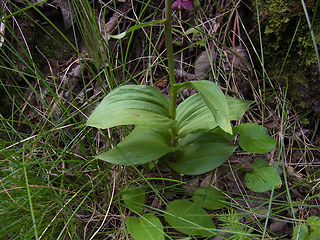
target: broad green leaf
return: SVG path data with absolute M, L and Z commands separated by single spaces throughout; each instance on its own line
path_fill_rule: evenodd
M 96 108 L 88 119 L 86 125 L 99 128 L 104 129 L 120 125 L 139 125 L 157 128 L 167 129 L 172 127 L 176 124 L 175 120 L 169 118 L 169 110 L 170 102 L 160 91 L 150 86 L 142 85 L 127 85 L 118 88 L 109 93 Z
M 188 87 L 192 88 L 196 90 L 200 93 L 201 97 L 208 108 L 211 112 L 217 124 L 225 131 L 232 134 L 232 130 L 229 117 L 229 110 L 226 98 L 220 89 L 215 83 L 204 80 L 199 81 L 193 81 L 177 84 L 173 87 L 181 88 L 184 87 Z
M 251 190 L 255 192 L 263 192 L 271 190 L 274 188 L 277 189 L 281 187 L 282 183 L 280 176 L 276 168 L 267 164 L 267 162 L 263 159 L 256 159 L 252 165 L 253 167 L 253 172 L 251 173 L 247 173 L 245 176 L 245 183 L 247 187 Z
M 268 162 L 261 158 L 257 158 L 252 164 L 253 170 L 255 170 L 265 167 L 270 166 L 268 163 Z
M 127 229 L 128 231 L 132 236 L 135 240 L 165 240 L 164 236 L 163 227 L 161 221 L 155 216 L 150 213 L 148 213 L 143 215 L 139 218 L 133 216 L 128 218 L 126 222 Z
M 164 217 L 166 221 L 170 224 L 172 228 L 174 228 L 183 233 L 190 235 L 194 235 L 204 237 L 209 237 L 215 235 L 211 230 L 215 230 L 215 225 L 210 216 L 205 210 L 198 205 L 190 201 L 186 200 L 175 200 L 168 204 Z
M 178 137 L 183 137 L 190 133 L 204 131 L 208 131 L 218 126 L 212 114 L 208 108 L 205 104 L 200 95 L 201 94 L 195 94 L 184 101 L 177 106 L 177 111 L 176 118 L 178 126 Z
M 233 134 L 232 135 L 228 133 L 227 133 L 224 131 L 219 127 L 218 127 L 214 129 L 209 132 L 220 136 L 228 141 L 232 141 L 235 137 L 237 135 L 238 131 L 236 127 L 232 127 L 233 131 Z
M 307 221 L 306 221 L 310 228 L 310 235 L 313 232 L 317 233 L 317 234 L 320 239 L 320 217 L 314 216 L 312 216 L 308 218 Z
M 266 153 L 275 148 L 276 144 L 276 143 L 275 139 L 271 138 L 269 135 L 268 130 L 264 127 L 263 126 L 252 123 L 242 123 L 237 127 L 240 135 L 239 138 L 239 144 L 242 149 L 248 152 L 253 153 Z
M 251 101 L 240 99 L 228 96 L 226 96 L 227 103 L 229 108 L 229 116 L 230 120 L 239 120 L 248 109 L 248 108 L 253 102 Z
M 169 164 L 171 168 L 180 173 L 188 175 L 192 175 L 201 174 L 212 170 L 216 168 L 225 162 L 229 156 L 233 153 L 236 148 L 236 146 L 231 143 L 220 136 L 215 134 L 207 133 L 197 133 L 195 134 L 190 134 L 181 141 L 180 140 L 178 148 L 181 150 L 176 153 L 176 161 Z
M 124 201 L 126 207 L 132 211 L 136 213 L 139 213 L 143 211 L 143 205 L 145 201 L 145 193 L 141 188 L 135 187 L 131 187 L 126 190 L 125 191 L 122 196 L 122 200 Z
M 166 133 L 163 131 L 138 126 L 121 142 L 117 146 L 105 153 L 98 155 L 96 158 L 112 163 L 123 165 L 132 165 L 143 164 L 155 160 L 168 153 L 176 151 L 176 149 L 169 146 L 168 138 L 170 140 L 168 129 Z
M 299 225 L 296 225 L 293 230 L 293 240 L 309 240 L 309 231 L 307 225 L 303 224 Z
M 177 115 L 176 119 L 178 123 L 178 136 L 183 137 L 190 133 L 204 131 L 208 131 L 213 129 L 217 127 L 218 125 L 213 115 L 203 100 L 199 93 L 188 98 L 180 104 L 177 108 Z M 232 97 L 226 96 L 226 98 L 229 110 L 229 120 L 239 120 L 252 102 L 234 98 Z
M 308 240 L 319 240 L 320 238 L 320 236 L 318 232 L 312 231 L 311 231 L 307 239 Z
M 148 22 L 144 23 L 141 23 L 131 27 L 127 30 L 119 34 L 115 35 L 108 34 L 109 37 L 116 39 L 121 39 L 123 38 L 129 33 L 144 27 L 147 27 L 152 25 L 164 23 L 164 20 L 155 20 L 153 21 Z
M 226 198 L 224 194 L 222 192 L 211 186 L 210 186 L 203 188 L 199 188 L 195 191 L 193 195 L 192 200 L 201 207 L 205 208 L 206 209 L 214 210 L 223 208 L 227 206 L 226 202 Z

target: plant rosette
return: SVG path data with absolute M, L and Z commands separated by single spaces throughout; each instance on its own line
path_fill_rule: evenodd
M 212 170 L 224 163 L 237 147 L 229 140 L 234 137 L 236 132 L 240 133 L 239 141 L 240 147 L 249 152 L 260 153 L 265 153 L 275 147 L 275 140 L 270 137 L 266 128 L 253 123 L 241 124 L 235 128 L 231 126 L 230 121 L 240 119 L 252 102 L 224 95 L 218 86 L 212 82 L 204 80 L 181 83 L 171 86 L 177 91 L 186 88 L 194 88 L 198 93 L 188 98 L 177 106 L 174 117 L 170 115 L 170 101 L 156 88 L 144 85 L 130 85 L 122 86 L 109 93 L 96 108 L 87 121 L 86 125 L 101 129 L 105 129 L 121 125 L 135 125 L 134 129 L 125 139 L 112 149 L 95 157 L 114 164 L 129 165 L 136 165 L 143 164 L 163 158 L 171 168 L 180 173 L 190 175 L 201 174 Z

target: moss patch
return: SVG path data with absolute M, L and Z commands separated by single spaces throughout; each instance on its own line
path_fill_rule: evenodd
M 320 114 L 320 89 L 315 86 L 320 85 L 318 65 L 315 50 L 303 8 L 300 0 L 290 0 L 286 1 L 278 0 L 264 0 L 259 2 L 260 19 L 264 19 L 261 25 L 263 46 L 264 48 L 265 66 L 269 76 L 283 84 L 289 82 L 289 92 L 294 99 L 302 105 L 307 105 Z M 313 30 L 318 46 L 320 42 L 320 6 L 316 7 L 316 1 L 305 1 L 310 19 L 313 21 Z M 256 44 L 259 44 L 258 36 L 256 36 Z

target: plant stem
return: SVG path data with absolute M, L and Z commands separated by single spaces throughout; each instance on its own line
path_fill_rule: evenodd
M 172 0 L 166 0 L 165 3 L 165 38 L 167 57 L 167 61 L 169 74 L 170 88 L 171 99 L 170 112 L 170 118 L 175 119 L 176 112 L 176 108 L 177 90 L 174 86 L 176 82 L 175 83 L 174 67 L 173 56 L 172 35 Z
M 30 189 L 29 184 L 27 171 L 26 166 L 25 157 L 24 152 L 22 156 L 23 164 L 23 169 L 25 178 L 26 188 L 27 193 L 29 202 L 31 216 L 33 224 L 34 232 L 34 236 L 36 240 L 38 239 L 38 235 L 37 230 L 36 220 L 34 212 L 32 198 Z

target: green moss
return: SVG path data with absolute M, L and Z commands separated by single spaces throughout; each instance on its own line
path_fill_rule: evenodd
M 262 19 L 261 28 L 263 31 L 262 37 L 265 62 L 265 67 L 270 77 L 282 83 L 289 82 L 289 93 L 299 102 L 303 105 L 306 98 L 312 97 L 313 106 L 315 101 L 320 103 L 320 90 L 313 85 L 320 82 L 313 83 L 319 76 L 317 65 L 317 58 L 306 17 L 300 0 L 290 0 L 286 1 L 280 0 L 264 0 L 259 2 L 260 19 Z M 318 47 L 320 44 L 320 18 L 319 7 L 318 12 L 314 14 L 316 1 L 305 1 L 311 20 L 315 15 L 313 29 Z M 259 39 L 257 33 L 255 39 L 256 45 L 259 46 Z M 292 49 L 289 50 L 290 44 Z
M 266 24 L 264 32 L 266 34 L 270 34 L 275 33 L 276 35 L 281 32 L 288 22 L 289 22 L 290 18 L 288 15 L 289 11 L 289 3 L 281 0 L 266 0 L 264 5 L 263 3 L 262 5 L 262 9 L 268 14 L 268 24 Z
M 316 63 L 316 56 L 308 25 L 300 1 L 296 0 L 287 1 L 277 0 L 265 0 L 259 2 L 259 7 L 261 15 L 259 19 L 265 19 L 262 24 L 262 29 L 264 29 L 263 39 L 264 51 L 265 56 L 272 69 L 279 70 L 287 55 L 288 49 L 293 38 L 297 27 L 299 27 L 295 38 L 293 41 L 292 47 L 286 60 L 286 65 L 293 64 L 296 68 L 297 64 L 303 67 L 304 66 L 309 66 L 313 63 Z M 320 26 L 315 24 L 313 30 L 318 41 L 320 44 Z M 314 21 L 319 22 L 320 18 L 319 14 Z M 312 17 L 313 9 L 310 9 L 309 13 Z

